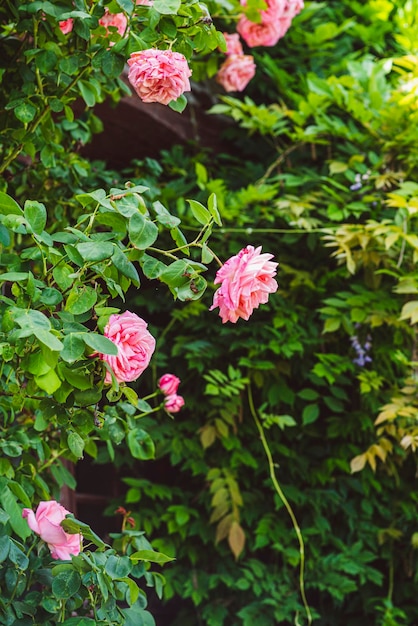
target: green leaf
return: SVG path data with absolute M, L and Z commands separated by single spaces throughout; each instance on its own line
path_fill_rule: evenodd
M 116 246 L 113 253 L 112 257 L 112 261 L 115 266 L 123 275 L 132 280 L 135 285 L 138 286 L 140 285 L 139 275 L 135 267 L 127 258 L 120 248 Z
M 163 14 L 177 14 L 178 11 L 181 5 L 181 0 L 154 0 L 153 7 L 158 13 Z
M 36 115 L 37 111 L 36 107 L 29 102 L 23 102 L 14 108 L 14 113 L 17 118 L 22 122 L 26 124 L 32 121 Z
M 85 342 L 80 334 L 75 333 L 71 333 L 65 336 L 63 342 L 63 349 L 61 352 L 61 358 L 65 361 L 69 363 L 73 363 L 74 362 L 83 356 L 85 349 Z
M 80 336 L 84 343 L 95 351 L 99 353 L 108 354 L 108 355 L 117 356 L 118 352 L 118 348 L 116 344 L 106 337 L 102 335 L 95 333 L 88 333 L 80 335 Z
M 86 539 L 90 541 L 100 549 L 106 548 L 105 542 L 85 523 L 78 520 L 71 516 L 67 516 L 61 523 L 62 528 L 68 533 L 72 534 L 81 533 L 84 539 Z
M 22 215 L 23 211 L 19 205 L 12 197 L 5 193 L 0 191 L 0 214 L 4 215 L 8 215 L 12 214 L 17 215 Z
M 14 309 L 14 319 L 23 330 L 25 334 L 20 334 L 20 336 L 28 336 L 31 334 L 36 334 L 40 330 L 51 330 L 51 325 L 49 319 L 44 314 L 39 311 L 30 309 L 28 310 L 22 310 Z
M 0 281 L 3 281 L 18 282 L 26 280 L 29 278 L 29 274 L 25 272 L 7 272 L 5 273 L 0 275 Z
M 151 550 L 140 550 L 130 555 L 130 559 L 135 562 L 136 561 L 142 561 L 151 562 L 155 563 L 162 564 L 175 560 L 173 557 L 170 557 L 162 553 Z
M 4 536 L 0 536 L 0 563 L 4 561 L 8 556 L 10 547 L 12 542 L 10 537 L 6 535 Z M 2 521 L 3 524 L 8 522 L 9 517 L 2 510 L 2 514 L 6 516 L 6 521 Z
M 169 108 L 181 114 L 186 107 L 187 105 L 187 99 L 185 95 L 181 94 L 176 100 L 172 100 L 169 104 Z
M 319 408 L 317 404 L 308 404 L 304 409 L 302 415 L 302 421 L 303 425 L 307 425 L 316 421 L 319 415 Z
M 91 86 L 89 82 L 81 80 L 78 81 L 78 86 L 82 97 L 88 107 L 93 107 L 96 103 L 96 93 L 95 89 Z M 79 25 L 78 21 L 76 25 Z
M 221 218 L 219 212 L 217 208 L 217 199 L 215 194 L 211 193 L 208 199 L 208 209 L 214 220 L 217 225 L 222 226 L 222 223 Z
M 124 578 L 128 576 L 132 569 L 132 564 L 130 558 L 126 556 L 118 556 L 112 555 L 107 558 L 105 568 L 105 572 L 113 579 L 119 579 Z
M 77 593 L 81 585 L 81 578 L 77 571 L 71 570 L 64 570 L 53 577 L 52 586 L 52 592 L 57 599 L 69 599 Z
M 53 351 L 61 351 L 63 348 L 63 344 L 53 333 L 42 329 L 40 329 L 35 332 L 37 339 Z
M 137 249 L 144 250 L 154 243 L 158 236 L 158 227 L 141 213 L 137 212 L 132 215 L 129 220 L 129 238 L 131 242 Z
M 7 479 L 3 478 L 0 481 L 0 500 L 2 507 L 8 515 L 10 519 L 10 524 L 15 533 L 23 540 L 30 536 L 32 532 L 29 527 L 26 520 L 22 518 L 22 510 L 17 503 L 16 498 L 7 485 Z
M 105 76 L 109 78 L 116 78 L 121 75 L 124 67 L 124 59 L 122 56 L 118 55 L 108 49 L 103 55 L 101 62 L 101 67 Z
M 84 261 L 95 261 L 93 262 L 101 261 L 107 259 L 111 257 L 114 251 L 114 247 L 112 243 L 108 242 L 84 242 L 76 245 L 77 249 Z
M 130 430 L 126 438 L 129 449 L 134 458 L 142 460 L 146 460 L 155 458 L 155 446 L 153 441 L 147 432 L 141 429 Z
M 200 224 L 205 225 L 209 223 L 211 218 L 210 212 L 199 202 L 195 200 L 188 199 L 187 201 L 189 204 L 192 211 L 194 217 Z
M 38 387 L 47 393 L 52 394 L 61 386 L 62 382 L 54 370 L 50 369 L 47 373 L 39 376 L 35 376 L 34 380 Z
M 87 285 L 76 285 L 71 290 L 66 301 L 65 310 L 75 315 L 79 315 L 84 313 L 91 309 L 95 304 L 97 300 L 97 292 L 91 287 Z
M 31 231 L 36 234 L 41 234 L 44 229 L 46 225 L 47 217 L 47 213 L 44 204 L 35 201 L 31 201 L 27 200 L 24 206 L 24 215 L 25 219 L 30 227 Z
M 70 450 L 77 458 L 83 458 L 83 453 L 85 444 L 84 440 L 78 433 L 74 431 L 69 431 L 67 438 L 67 443 Z

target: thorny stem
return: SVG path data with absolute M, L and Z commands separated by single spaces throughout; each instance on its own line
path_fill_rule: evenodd
M 259 433 L 260 437 L 268 462 L 271 480 L 275 490 L 285 507 L 291 519 L 299 544 L 300 563 L 299 576 L 299 585 L 302 602 L 304 606 L 309 626 L 312 624 L 312 615 L 306 597 L 304 580 L 305 558 L 305 550 L 303 537 L 298 523 L 292 508 L 283 491 L 276 476 L 274 463 L 271 451 L 265 435 L 263 427 L 259 419 L 255 408 L 252 394 L 251 385 L 248 385 L 248 398 L 250 410 Z M 298 621 L 296 616 L 295 624 L 298 626 Z

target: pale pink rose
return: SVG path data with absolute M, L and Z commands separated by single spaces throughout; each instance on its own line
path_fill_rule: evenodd
M 155 339 L 147 329 L 147 323 L 137 315 L 128 311 L 121 314 L 114 314 L 110 316 L 109 321 L 104 330 L 104 335 L 114 343 L 118 348 L 118 354 L 115 356 L 104 354 L 99 354 L 100 358 L 108 364 L 112 370 L 118 382 L 130 382 L 135 380 L 141 375 L 148 365 L 155 348 Z M 111 383 L 111 375 L 107 371 L 105 379 L 105 383 Z
M 219 313 L 223 323 L 229 321 L 234 323 L 240 318 L 248 320 L 254 309 L 267 302 L 270 293 L 274 293 L 278 289 L 278 285 L 275 279 L 277 263 L 271 261 L 273 255 L 267 253 L 261 254 L 261 246 L 256 248 L 249 245 L 237 254 L 229 259 L 218 271 L 214 283 L 222 285 L 214 294 L 213 304 L 210 311 L 219 306 Z
M 73 25 L 74 21 L 72 18 L 68 18 L 70 19 L 64 20 L 59 22 L 59 27 L 62 33 L 66 34 L 70 33 L 73 29 Z
M 162 376 L 159 380 L 158 385 L 159 389 L 166 395 L 171 395 L 176 394 L 178 387 L 180 383 L 180 379 L 174 375 L 167 373 Z
M 238 33 L 229 34 L 224 32 L 223 34 L 225 39 L 227 48 L 226 51 L 226 55 L 243 55 L 243 50 Z
M 107 31 L 108 36 L 110 34 L 109 27 L 113 27 L 116 28 L 119 35 L 123 36 L 125 32 L 127 25 L 127 19 L 124 13 L 111 14 L 106 7 L 105 13 L 99 20 L 99 24 L 108 30 Z
M 35 513 L 28 508 L 23 509 L 22 513 L 22 517 L 27 519 L 29 527 L 36 533 L 47 543 L 53 559 L 68 560 L 74 555 L 78 555 L 80 551 L 81 547 L 82 538 L 80 534 L 69 534 L 64 531 L 60 524 L 70 512 L 57 502 L 53 500 L 40 502 Z
M 176 99 L 186 91 L 190 91 L 189 77 L 192 75 L 185 56 L 180 53 L 169 50 L 148 49 L 132 53 L 128 61 L 129 69 L 128 79 L 143 102 L 147 103 L 156 102 L 167 105 L 171 101 Z
M 183 397 L 174 393 L 166 396 L 164 406 L 165 410 L 170 413 L 175 413 L 179 412 L 182 407 L 184 406 L 185 402 Z
M 153 5 L 153 0 L 136 0 L 136 5 L 151 6 Z
M 257 23 L 251 21 L 244 15 L 242 15 L 239 20 L 237 26 L 237 30 L 249 47 L 262 46 L 273 46 L 277 44 L 278 40 L 284 36 L 288 29 L 291 23 L 291 18 L 270 19 Z
M 227 92 L 236 91 L 243 91 L 249 82 L 255 75 L 256 66 L 251 55 L 229 55 L 221 66 L 216 77 L 217 82 L 222 85 Z

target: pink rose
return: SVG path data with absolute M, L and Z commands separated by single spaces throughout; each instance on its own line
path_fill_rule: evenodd
M 225 39 L 227 48 L 226 51 L 226 55 L 243 55 L 243 50 L 238 33 L 229 34 L 224 32 L 223 34 Z
M 183 397 L 174 393 L 166 396 L 165 401 L 164 407 L 167 412 L 171 413 L 175 413 L 179 412 L 182 407 L 184 406 L 185 402 Z
M 234 54 L 227 57 L 227 58 L 221 66 L 216 77 L 217 82 L 220 83 L 227 92 L 236 91 L 243 91 L 249 82 L 254 77 L 256 66 L 252 56 L 248 55 L 236 55 Z
M 165 105 L 176 99 L 186 91 L 190 91 L 189 77 L 191 76 L 191 71 L 188 66 L 186 58 L 180 53 L 169 50 L 149 49 L 132 53 L 128 61 L 130 67 L 128 78 L 141 100 L 146 103 L 157 102 Z
M 153 0 L 136 0 L 136 5 L 151 6 L 153 5 Z
M 174 375 L 167 373 L 160 378 L 158 384 L 160 390 L 166 395 L 171 395 L 176 394 L 178 387 L 180 383 L 180 379 Z
M 252 22 L 244 15 L 242 15 L 239 20 L 237 26 L 237 30 L 249 47 L 262 46 L 275 46 L 279 39 L 283 37 L 287 31 L 291 23 L 291 18 L 270 19 L 257 23 Z
M 61 31 L 64 35 L 69 33 L 72 31 L 73 27 L 74 20 L 71 18 L 59 22 L 59 27 Z
M 72 555 L 78 555 L 80 551 L 81 547 L 82 538 L 80 534 L 67 534 L 60 524 L 70 512 L 57 502 L 53 500 L 40 502 L 35 513 L 30 509 L 26 508 L 22 510 L 22 517 L 27 519 L 29 527 L 36 533 L 47 543 L 53 559 L 69 560 Z
M 106 7 L 105 13 L 99 20 L 99 24 L 105 28 L 109 36 L 110 33 L 108 28 L 112 27 L 116 28 L 119 35 L 122 36 L 124 35 L 127 25 L 127 19 L 124 13 L 111 14 Z
M 114 343 L 118 348 L 118 354 L 114 356 L 103 354 L 99 354 L 100 358 L 109 364 L 118 382 L 130 382 L 136 380 L 142 373 L 148 365 L 155 348 L 155 339 L 147 329 L 147 323 L 141 318 L 135 314 L 127 311 L 122 314 L 114 314 L 110 316 L 109 321 L 104 330 L 104 335 Z M 105 383 L 111 383 L 111 375 L 107 371 L 105 379 Z
M 232 257 L 218 270 L 214 283 L 222 285 L 215 293 L 211 310 L 219 306 L 219 313 L 223 323 L 230 321 L 234 323 L 240 318 L 248 320 L 254 309 L 267 302 L 270 293 L 274 293 L 278 289 L 278 285 L 275 279 L 277 263 L 271 261 L 273 255 L 265 253 L 261 255 L 261 246 L 257 248 L 249 245 L 236 255 Z

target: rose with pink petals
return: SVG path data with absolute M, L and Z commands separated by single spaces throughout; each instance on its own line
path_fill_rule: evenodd
M 268 46 L 268 47 L 276 45 L 280 38 L 284 36 L 291 24 L 291 19 L 289 18 L 270 19 L 256 23 L 251 21 L 244 15 L 242 15 L 239 20 L 237 26 L 237 30 L 249 47 L 264 46 Z
M 228 34 L 230 33 L 223 33 L 226 43 L 226 55 L 243 55 L 243 50 L 238 33 Z
M 216 77 L 217 82 L 222 85 L 227 92 L 236 91 L 243 91 L 249 82 L 255 75 L 256 66 L 251 55 L 236 55 L 234 54 L 227 57 L 227 58 L 221 66 Z
M 175 413 L 179 412 L 182 407 L 184 406 L 185 402 L 183 397 L 179 395 L 175 394 L 170 395 L 166 396 L 164 406 L 165 410 L 169 413 Z
M 36 533 L 47 543 L 53 559 L 69 560 L 72 555 L 76 555 L 80 554 L 82 538 L 79 533 L 73 534 L 66 533 L 60 524 L 70 512 L 57 502 L 53 500 L 40 502 L 35 513 L 29 507 L 22 510 L 22 517 L 27 519 L 29 527 Z
M 255 248 L 249 245 L 237 254 L 229 259 L 218 271 L 214 283 L 222 285 L 214 294 L 213 304 L 210 311 L 219 306 L 219 313 L 223 323 L 229 321 L 234 323 L 240 318 L 248 320 L 254 309 L 259 307 L 259 305 L 267 303 L 269 294 L 277 291 L 278 285 L 275 279 L 277 263 L 271 261 L 273 255 L 266 253 L 261 253 L 261 246 Z
M 70 19 L 60 21 L 59 23 L 59 27 L 61 31 L 64 35 L 70 33 L 73 29 L 74 20 L 72 18 L 68 18 Z
M 103 16 L 99 20 L 99 24 L 105 28 L 107 32 L 107 36 L 112 32 L 108 29 L 112 27 L 115 28 L 120 36 L 123 36 L 125 33 L 127 25 L 127 19 L 124 13 L 118 13 L 114 14 L 109 12 L 109 10 L 105 7 L 105 12 Z
M 128 79 L 143 102 L 148 103 L 155 102 L 167 105 L 171 101 L 176 100 L 186 91 L 191 91 L 189 80 L 191 72 L 185 57 L 180 53 L 169 50 L 149 49 L 132 53 L 128 61 L 129 69 Z
M 137 315 L 126 310 L 123 314 L 114 314 L 110 316 L 108 323 L 104 330 L 104 335 L 114 343 L 118 349 L 118 354 L 115 356 L 104 354 L 99 354 L 100 358 L 108 364 L 112 370 L 118 382 L 131 382 L 137 379 L 148 366 L 153 353 L 155 349 L 155 339 L 147 329 L 147 323 Z M 109 372 L 106 372 L 105 383 L 111 383 L 112 378 Z
M 162 376 L 159 380 L 158 385 L 159 389 L 166 395 L 171 395 L 176 394 L 178 387 L 180 383 L 180 379 L 173 374 L 167 373 Z

